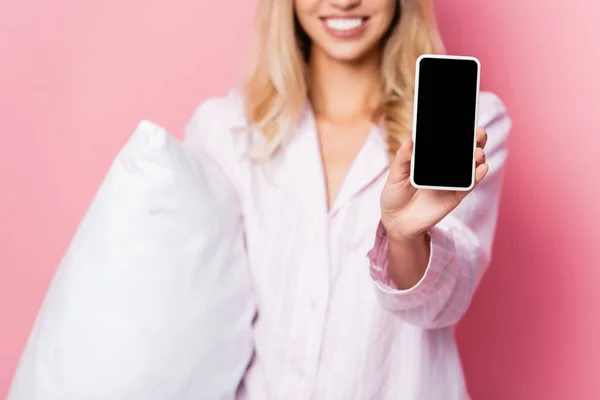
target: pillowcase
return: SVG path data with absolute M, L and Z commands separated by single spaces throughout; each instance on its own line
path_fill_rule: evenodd
M 8 400 L 166 400 L 233 399 L 253 351 L 251 326 L 255 308 L 252 300 L 250 278 L 244 246 L 239 204 L 231 184 L 217 168 L 206 160 L 190 155 L 182 145 L 162 128 L 148 121 L 142 121 L 131 138 L 117 156 L 79 227 L 56 273 L 39 313 L 16 373 Z

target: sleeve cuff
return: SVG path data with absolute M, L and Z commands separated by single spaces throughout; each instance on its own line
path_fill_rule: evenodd
M 454 244 L 450 236 L 437 226 L 432 228 L 428 231 L 430 238 L 430 258 L 425 272 L 419 282 L 409 289 L 404 290 L 398 289 L 387 273 L 388 267 L 388 245 L 387 234 L 380 220 L 376 233 L 375 245 L 368 253 L 370 265 L 370 274 L 378 291 L 386 297 L 391 297 L 396 306 L 413 306 L 426 300 L 435 294 L 441 278 L 447 273 L 447 268 L 454 254 Z

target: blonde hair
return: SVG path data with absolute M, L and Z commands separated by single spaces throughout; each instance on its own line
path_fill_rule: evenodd
M 256 24 L 257 33 L 252 56 L 250 73 L 244 84 L 247 117 L 250 124 L 259 129 L 266 141 L 266 146 L 255 156 L 262 158 L 271 156 L 281 145 L 291 132 L 307 101 L 307 61 L 309 40 L 295 18 L 293 0 L 260 0 Z M 381 64 L 381 102 L 374 118 L 380 121 L 387 134 L 388 151 L 390 158 L 394 156 L 404 138 L 411 135 L 416 58 L 425 53 L 443 53 L 444 48 L 436 26 L 431 0 L 398 0 L 397 17 L 384 41 Z

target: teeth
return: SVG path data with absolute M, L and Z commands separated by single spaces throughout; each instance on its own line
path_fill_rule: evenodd
M 329 28 L 341 31 L 345 31 L 357 28 L 362 25 L 364 19 L 358 18 L 351 19 L 345 18 L 331 18 L 326 20 L 326 24 Z

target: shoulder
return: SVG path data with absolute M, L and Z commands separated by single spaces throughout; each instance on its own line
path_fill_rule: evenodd
M 499 148 L 505 148 L 512 126 L 512 121 L 508 113 L 506 105 L 498 95 L 492 92 L 486 91 L 481 91 L 479 95 L 478 114 L 478 125 L 486 129 L 488 136 L 488 144 L 486 147 L 486 152 Z
M 191 119 L 188 124 L 188 126 L 192 125 L 208 127 L 223 127 L 246 126 L 245 109 L 245 103 L 243 93 L 240 88 L 233 88 L 224 95 L 211 97 L 202 100 L 195 108 Z
M 505 121 L 503 122 L 511 121 L 505 104 L 497 94 L 489 91 L 481 91 L 479 95 L 478 114 L 478 125 L 485 127 L 488 127 L 495 123 Z
M 241 159 L 247 148 L 247 136 L 244 131 L 247 126 L 243 93 L 241 89 L 235 87 L 224 95 L 206 98 L 196 106 L 190 118 L 185 126 L 183 138 L 183 145 L 195 154 L 211 160 L 228 174 L 232 180 L 235 180 Z
M 247 124 L 243 92 L 240 88 L 235 88 L 223 95 L 206 98 L 196 105 L 191 117 L 185 126 L 184 135 L 184 143 L 198 150 L 202 150 L 210 156 L 214 153 L 228 153 L 235 152 L 235 148 L 241 145 L 240 140 L 245 136 L 239 132 L 247 127 Z

